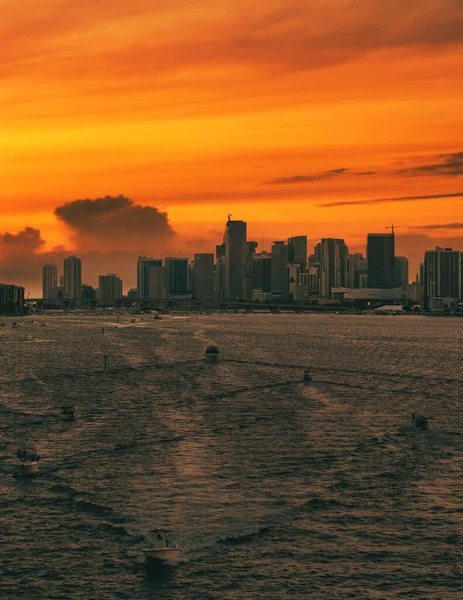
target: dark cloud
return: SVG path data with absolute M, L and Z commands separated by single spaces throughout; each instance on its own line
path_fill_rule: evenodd
M 131 200 L 123 196 L 112 197 L 108 196 L 103 198 L 76 200 L 55 208 L 55 215 L 72 230 L 79 250 L 98 250 L 107 252 L 113 250 L 168 250 L 175 233 L 169 223 L 167 214 L 153 207 L 138 205 Z
M 445 154 L 441 154 L 434 157 L 434 162 L 405 168 L 397 170 L 395 174 L 406 176 L 456 176 L 463 175 L 463 152 L 456 152 L 458 153 Z
M 423 231 L 434 230 L 456 230 L 463 229 L 463 223 L 450 223 L 446 224 L 432 224 L 414 226 L 410 229 Z
M 269 181 L 266 183 L 273 185 L 278 185 L 297 184 L 301 183 L 321 181 L 342 175 L 350 170 L 347 168 L 339 168 L 336 169 L 325 171 L 318 173 L 306 175 L 298 175 L 286 177 L 278 178 Z
M 332 207 L 352 205 L 366 205 L 397 202 L 407 202 L 428 200 L 450 198 L 456 198 L 463 197 L 463 192 L 457 192 L 453 193 L 449 193 L 429 195 L 410 196 L 370 199 L 364 200 L 341 201 L 318 204 L 319 207 Z
M 3 234 L 0 233 L 0 253 L 1 255 L 24 251 L 29 252 L 35 252 L 44 246 L 45 242 L 41 237 L 40 231 L 31 227 L 27 227 L 23 230 L 16 234 L 12 234 L 7 232 Z

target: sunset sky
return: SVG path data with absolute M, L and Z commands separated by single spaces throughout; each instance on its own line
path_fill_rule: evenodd
M 40 290 L 40 266 L 71 252 L 88 255 L 88 283 L 96 284 L 96 272 L 117 271 L 117 256 L 126 266 L 139 251 L 192 256 L 194 251 L 213 251 L 220 241 L 228 212 L 248 222 L 249 239 L 270 241 L 307 233 L 310 249 L 322 237 L 344 237 L 352 251 L 362 251 L 368 231 L 384 232 L 386 224 L 397 223 L 397 250 L 410 258 L 413 271 L 426 248 L 445 243 L 463 251 L 463 4 L 462 0 L 85 0 L 0 0 L 0 79 L 0 280 Z M 78 199 L 106 198 L 105 213 L 90 203 L 71 204 Z M 132 280 L 122 272 L 129 286 L 135 283 L 135 266 Z

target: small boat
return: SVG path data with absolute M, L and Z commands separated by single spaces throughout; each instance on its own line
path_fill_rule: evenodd
M 218 361 L 219 357 L 219 350 L 217 346 L 213 345 L 208 345 L 205 351 L 205 357 L 208 361 L 213 362 Z
M 35 337 L 29 334 L 25 334 L 24 337 L 23 339 L 22 337 L 22 341 L 31 341 L 35 340 Z
M 16 454 L 16 459 L 14 463 L 14 474 L 17 476 L 24 476 L 31 475 L 37 472 L 39 468 L 40 457 L 35 449 L 29 445 L 25 445 L 19 449 Z
M 178 559 L 184 551 L 175 544 L 170 544 L 168 537 L 171 531 L 167 529 L 158 528 L 150 532 L 154 534 L 152 546 L 143 549 L 142 551 L 147 561 L 166 562 L 166 561 Z
M 412 423 L 415 429 L 423 430 L 423 431 L 428 429 L 428 421 L 426 417 L 418 415 L 417 417 L 416 413 L 412 413 Z
M 74 406 L 72 405 L 63 405 L 61 408 L 61 417 L 66 420 L 72 420 L 74 419 L 76 415 L 76 411 Z
M 13 328 L 17 328 L 21 326 L 16 322 L 13 322 L 12 326 Z
M 312 377 L 309 369 L 305 369 L 303 375 L 303 382 L 310 382 L 312 381 Z

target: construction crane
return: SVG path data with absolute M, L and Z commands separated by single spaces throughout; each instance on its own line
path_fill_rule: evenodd
M 393 224 L 390 225 L 392 226 L 386 226 L 385 229 L 391 229 L 392 231 L 391 230 L 392 235 L 394 235 L 395 229 L 396 228 L 401 226 L 397 226 Z
M 232 214 L 228 214 L 228 221 L 232 220 L 231 219 Z

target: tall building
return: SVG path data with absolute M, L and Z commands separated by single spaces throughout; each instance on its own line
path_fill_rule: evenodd
M 320 243 L 315 246 L 315 256 L 318 258 L 320 278 L 320 297 L 330 299 L 332 296 L 331 289 L 336 288 L 345 287 L 347 280 L 347 264 L 348 248 L 343 239 L 329 238 L 323 238 Z
M 159 266 L 155 266 L 148 269 L 148 298 L 151 300 L 160 300 L 165 299 L 166 295 L 165 280 L 165 267 Z
M 122 280 L 115 274 L 110 274 L 106 275 L 99 275 L 99 287 L 98 296 L 100 300 L 110 302 L 114 300 L 122 299 Z
M 82 290 L 82 271 L 81 260 L 75 256 L 70 256 L 64 260 L 64 281 L 63 298 L 66 300 L 76 301 L 80 299 Z
M 249 249 L 246 242 L 246 222 L 236 220 L 232 221 L 229 216 L 226 226 L 223 239 L 224 255 L 222 259 L 223 265 L 223 300 L 230 301 L 242 300 L 244 296 L 243 284 L 246 277 L 246 268 Z
M 362 287 L 360 284 L 362 275 L 367 274 L 368 267 L 367 266 L 367 262 L 362 253 L 348 254 L 346 265 L 347 265 L 347 275 L 346 286 L 349 288 L 358 288 Z
M 225 297 L 225 244 L 216 245 L 216 271 L 215 278 L 216 290 L 215 299 L 219 301 L 224 301 Z
M 288 263 L 296 263 L 300 265 L 302 269 L 305 269 L 307 265 L 307 236 L 297 236 L 288 238 L 287 242 L 288 246 Z
M 462 261 L 462 253 L 458 251 L 454 251 L 450 248 L 446 248 L 436 247 L 434 251 L 425 251 L 424 272 L 424 308 L 427 310 L 436 311 L 451 310 L 456 309 L 460 300 L 462 300 L 462 272 L 463 268 Z
M 368 279 L 368 288 L 395 288 L 395 239 L 394 232 L 390 234 L 368 234 L 367 245 Z
M 253 293 L 252 300 L 264 301 L 268 298 L 271 292 L 271 266 L 272 262 L 270 253 L 266 252 L 263 252 L 254 254 L 253 261 Z
M 43 287 L 42 285 L 43 292 L 42 296 L 44 300 L 52 300 L 57 298 L 58 290 L 57 269 L 56 265 L 48 264 L 43 267 L 42 272 L 42 279 Z
M 173 258 L 169 257 L 164 260 L 165 268 L 166 295 L 171 296 L 186 296 L 189 292 L 188 286 L 189 276 L 189 266 L 187 258 Z
M 271 292 L 273 297 L 277 299 L 287 300 L 289 293 L 288 260 L 288 245 L 283 241 L 275 241 L 271 248 Z
M 0 284 L 0 314 L 8 315 L 21 314 L 24 312 L 24 287 L 7 284 Z
M 399 257 L 395 257 L 394 261 L 395 269 L 395 287 L 401 287 L 405 295 L 408 291 L 409 281 L 409 260 L 405 257 L 401 256 Z
M 214 287 L 214 255 L 207 253 L 199 253 L 194 255 L 194 298 L 201 302 L 207 302 L 215 300 Z
M 301 267 L 300 263 L 288 263 L 287 267 L 288 273 L 289 298 L 296 302 L 301 301 L 305 296 L 308 292 L 308 287 L 306 286 L 301 287 Z
M 243 281 L 243 299 L 247 301 L 252 301 L 253 291 L 254 260 L 254 256 L 256 255 L 256 250 L 258 243 L 254 241 L 246 242 L 247 252 L 246 256 L 245 277 Z
M 138 297 L 143 300 L 149 299 L 149 269 L 152 267 L 162 267 L 162 259 L 157 259 L 140 256 L 139 255 L 137 265 L 137 285 Z

